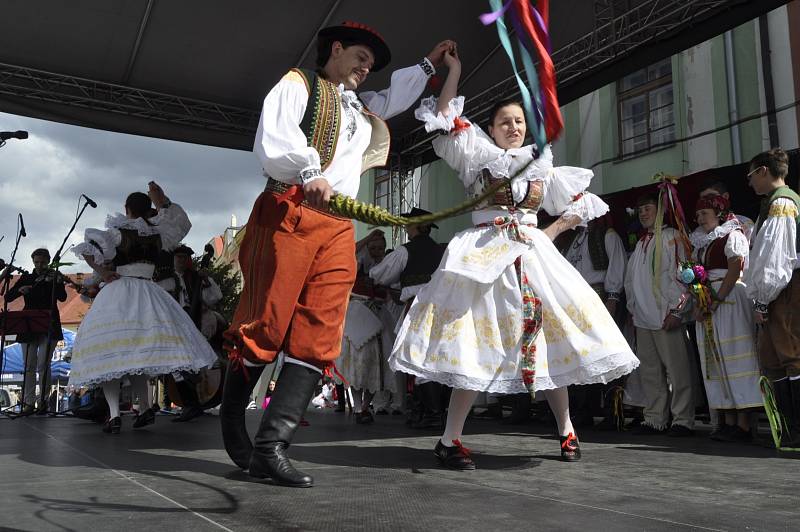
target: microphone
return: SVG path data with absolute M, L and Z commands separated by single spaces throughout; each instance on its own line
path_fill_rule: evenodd
M 20 233 L 21 237 L 25 237 L 27 236 L 24 224 L 23 216 L 19 212 L 18 217 L 20 225 Z
M 14 132 L 8 131 L 0 132 L 0 141 L 4 140 L 13 139 L 11 138 L 22 140 L 28 138 L 28 132 L 26 131 L 19 130 Z
M 86 200 L 87 204 L 93 208 L 97 208 L 97 203 L 90 198 L 84 194 L 80 195 Z

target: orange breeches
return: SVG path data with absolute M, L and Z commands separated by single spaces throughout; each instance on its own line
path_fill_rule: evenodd
M 243 357 L 252 362 L 271 362 L 281 350 L 295 358 L 323 368 L 340 354 L 344 322 L 350 292 L 356 276 L 354 231 L 352 222 L 311 208 L 304 204 L 296 205 L 290 198 L 279 202 L 279 195 L 266 191 L 256 199 L 238 255 L 244 282 L 239 303 L 229 329 L 225 334 L 227 340 L 239 348 Z

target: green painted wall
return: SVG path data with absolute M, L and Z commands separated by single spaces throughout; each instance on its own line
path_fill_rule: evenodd
M 739 118 L 761 113 L 760 102 L 758 64 L 755 25 L 756 21 L 751 21 L 733 29 L 733 42 L 736 78 L 738 112 Z M 748 160 L 754 155 L 762 151 L 762 125 L 761 120 L 750 120 L 740 125 L 740 135 L 743 160 Z
M 427 209 L 434 212 L 451 207 L 465 201 L 466 197 L 465 191 L 462 183 L 455 172 L 443 160 L 438 160 L 422 169 L 422 180 L 421 187 L 425 187 L 427 202 Z M 459 231 L 471 226 L 471 217 L 469 213 L 437 222 L 439 229 L 433 231 L 432 235 L 435 240 L 442 242 L 447 242 Z
M 562 115 L 564 122 L 564 129 L 563 131 L 566 151 L 564 164 L 579 165 L 583 163 L 581 160 L 581 121 L 579 100 L 575 100 L 562 108 Z
M 727 78 L 723 35 L 712 38 L 712 48 L 711 52 L 712 60 L 711 66 L 714 104 L 715 128 L 729 123 L 729 108 L 727 94 Z M 725 129 L 716 133 L 717 155 L 719 165 L 728 165 L 733 164 L 730 129 Z

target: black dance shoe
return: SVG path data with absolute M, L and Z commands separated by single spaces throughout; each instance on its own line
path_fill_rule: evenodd
M 136 417 L 133 424 L 133 428 L 141 428 L 151 424 L 155 424 L 155 413 L 152 408 L 148 408 Z
M 469 449 L 463 446 L 459 440 L 453 440 L 454 446 L 450 447 L 445 446 L 440 439 L 433 451 L 440 462 L 445 468 L 462 471 L 468 471 L 475 470 L 476 466 L 474 462 L 471 458 L 471 453 Z
M 182 410 L 180 415 L 172 420 L 172 422 L 187 422 L 191 420 L 204 414 L 204 410 L 197 406 L 184 406 Z
M 566 436 L 560 436 L 561 457 L 562 461 L 571 462 L 579 461 L 581 458 L 581 453 L 577 437 L 572 433 L 570 433 Z
M 106 421 L 102 429 L 103 432 L 109 434 L 119 434 L 121 429 L 121 417 L 117 416 Z

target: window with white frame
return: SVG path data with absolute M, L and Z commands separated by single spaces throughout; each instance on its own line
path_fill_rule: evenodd
M 618 95 L 620 152 L 624 157 L 669 144 L 675 140 L 675 128 L 671 60 L 668 58 L 630 74 L 618 81 L 617 91 Z

